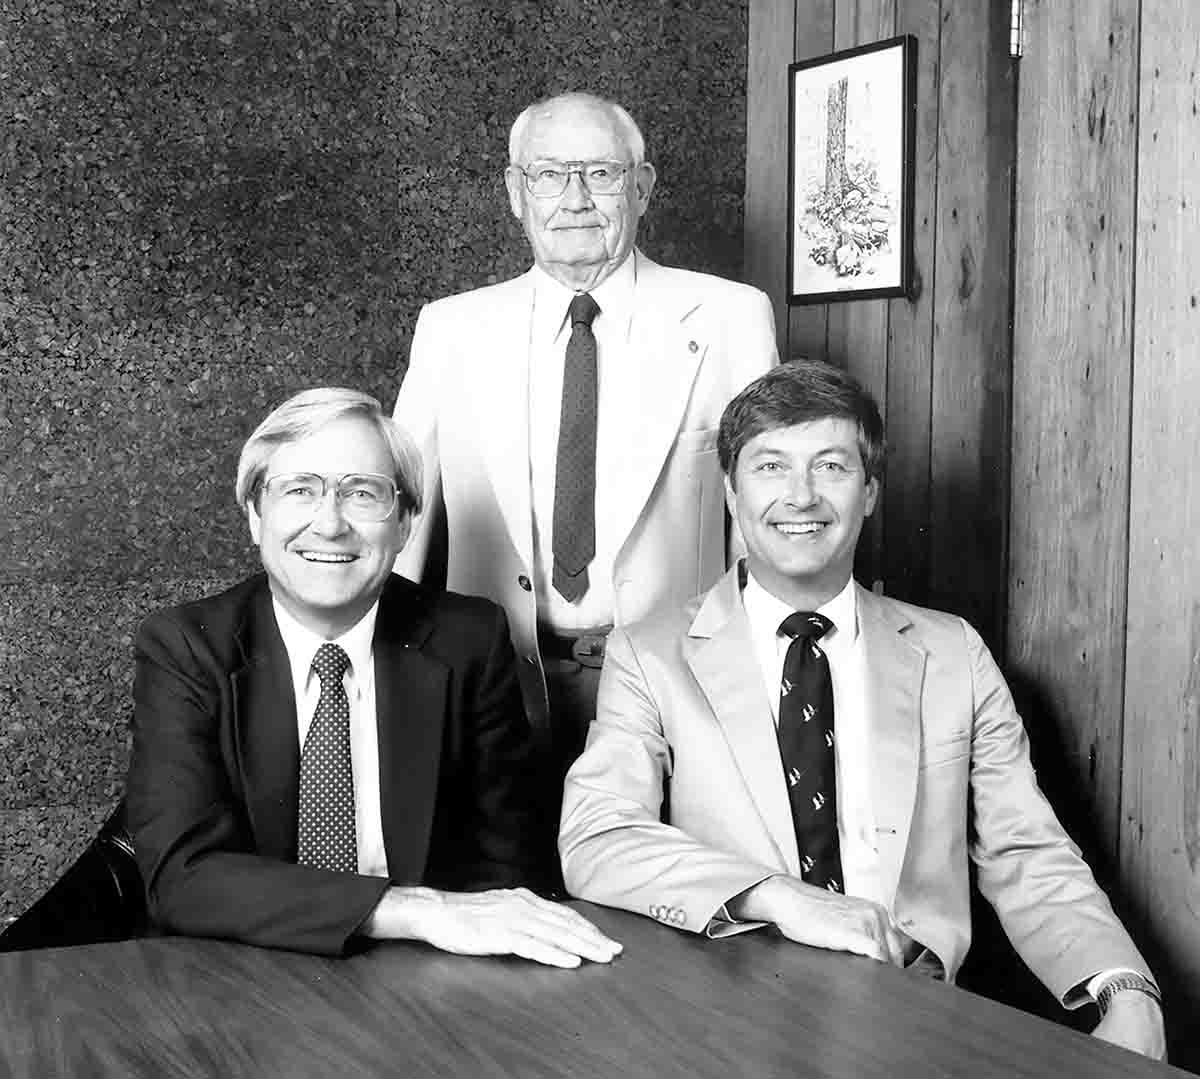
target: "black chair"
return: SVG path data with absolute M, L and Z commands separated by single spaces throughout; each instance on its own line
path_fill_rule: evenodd
M 140 935 L 146 928 L 146 910 L 143 886 L 134 856 L 134 847 L 126 825 L 123 801 L 107 819 L 96 838 L 55 884 L 27 911 L 0 934 L 0 952 L 78 945 L 126 939 Z

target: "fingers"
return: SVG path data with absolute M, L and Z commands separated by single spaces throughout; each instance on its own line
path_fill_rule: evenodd
M 545 900 L 524 889 L 463 894 L 446 894 L 442 917 L 433 936 L 427 938 L 438 947 L 462 954 L 514 954 L 543 964 L 564 968 L 578 967 L 584 959 L 594 962 L 609 963 L 622 949 L 620 943 L 606 936 L 589 921 L 568 907 Z

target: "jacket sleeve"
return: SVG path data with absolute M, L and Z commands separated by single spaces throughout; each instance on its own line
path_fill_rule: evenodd
M 779 870 L 704 844 L 661 819 L 665 786 L 670 776 L 672 753 L 655 700 L 628 635 L 618 628 L 610 635 L 598 693 L 597 715 L 589 730 L 586 749 L 567 774 L 558 842 L 567 892 L 579 898 L 640 913 L 689 931 L 721 935 L 721 908 L 730 899 Z M 753 928 L 760 923 L 742 923 L 737 929 Z
M 1036 782 L 1025 729 L 1002 675 L 976 630 L 962 622 L 972 677 L 975 710 L 970 771 L 972 838 L 970 854 L 977 867 L 979 890 L 995 909 L 1006 933 L 1023 960 L 1064 1005 L 1074 1008 L 1088 1000 L 1082 984 L 1104 969 L 1127 968 L 1152 977 L 1142 956 L 1116 917 L 1110 903 Z
M 452 856 L 439 858 L 427 883 L 459 891 L 522 886 L 545 892 L 556 889 L 559 876 L 555 857 L 553 823 L 547 820 L 548 774 L 523 706 L 514 651 L 504 610 L 489 602 L 486 634 L 466 668 L 461 707 L 462 742 L 457 773 L 447 797 L 438 800 L 448 814 L 447 830 L 455 840 L 444 847 Z
M 442 383 L 448 356 L 437 304 L 422 307 L 415 328 L 408 367 L 400 388 L 394 410 L 394 418 L 413 439 L 421 455 L 423 475 L 422 512 L 415 518 L 410 537 L 394 563 L 394 571 L 416 581 L 423 581 L 436 537 L 444 524 L 438 418 Z
M 344 953 L 360 923 L 370 914 L 388 886 L 386 879 L 325 871 L 257 854 L 234 766 L 233 707 L 226 674 L 204 658 L 205 647 L 189 628 L 165 614 L 149 618 L 137 634 L 132 756 L 126 794 L 131 829 L 152 919 L 168 932 L 233 939 L 262 946 L 333 955 Z
M 751 289 L 732 338 L 734 370 L 730 399 L 752 382 L 779 364 L 774 313 L 769 297 L 759 289 Z M 746 554 L 744 539 L 736 522 L 727 513 L 726 556 L 726 568 L 730 568 Z

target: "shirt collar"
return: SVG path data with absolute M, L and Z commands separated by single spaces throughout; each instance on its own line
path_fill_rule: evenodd
M 794 608 L 777 597 L 762 586 L 747 567 L 746 580 L 742 596 L 744 608 L 752 626 L 770 626 L 775 634 L 783 620 L 794 612 Z M 834 626 L 825 639 L 843 639 L 851 645 L 858 637 L 857 609 L 857 597 L 852 576 L 840 592 L 818 608 L 817 612 L 828 618 Z
M 534 285 L 534 334 L 536 340 L 556 340 L 565 328 L 569 330 L 568 310 L 571 301 L 577 293 L 553 278 L 536 264 L 532 270 Z M 598 305 L 607 325 L 628 327 L 632 314 L 633 298 L 637 277 L 637 251 L 631 248 L 630 253 L 616 270 L 589 292 Z
M 329 642 L 299 622 L 272 597 L 272 602 L 276 621 L 288 655 L 294 686 L 307 687 L 315 652 L 325 643 L 334 643 L 343 648 L 350 660 L 350 670 L 360 680 L 370 668 L 373 638 L 378 606 L 378 599 L 356 624 L 343 634 Z

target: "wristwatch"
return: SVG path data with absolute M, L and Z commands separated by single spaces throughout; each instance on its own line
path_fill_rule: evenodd
M 1142 993 L 1151 997 L 1161 1006 L 1161 992 L 1152 981 L 1140 974 L 1133 972 L 1128 972 L 1114 976 L 1105 982 L 1097 994 L 1096 1001 L 1102 1018 L 1107 1013 L 1112 997 L 1117 993 L 1123 991 L 1133 991 Z

